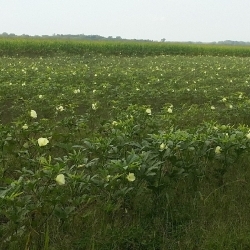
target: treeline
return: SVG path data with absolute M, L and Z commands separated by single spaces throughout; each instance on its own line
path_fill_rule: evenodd
M 15 38 L 13 37 L 20 38 L 41 38 L 56 39 L 77 40 L 98 41 L 130 41 L 149 42 L 153 42 L 153 40 L 145 39 L 129 39 L 123 38 L 120 36 L 113 37 L 111 36 L 105 37 L 98 35 L 91 35 L 79 34 L 75 35 L 71 34 L 62 34 L 44 35 L 38 36 L 40 35 L 31 36 L 26 34 L 18 35 L 17 35 L 13 33 L 9 33 L 3 32 L 0 36 L 0 37 L 11 38 Z M 195 44 L 208 44 L 229 45 L 234 45 L 249 46 L 250 42 L 238 41 L 228 40 L 224 40 L 226 41 L 210 42 L 206 43 L 202 42 L 198 42 L 190 41 L 182 42 L 180 43 Z M 171 41 L 167 41 L 167 39 L 163 38 L 159 41 L 161 42 L 165 42 L 169 43 Z
M 98 35 L 91 35 L 79 34 L 75 35 L 69 34 L 59 34 L 47 35 L 43 35 L 39 36 L 39 35 L 32 36 L 25 34 L 20 35 L 16 35 L 13 33 L 7 34 L 9 33 L 3 32 L 5 33 L 0 34 L 0 37 L 11 38 L 15 38 L 13 37 L 20 38 L 38 38 L 59 39 L 74 40 L 78 40 L 97 41 L 137 41 L 141 42 L 146 41 L 148 42 L 153 40 L 137 39 L 126 39 L 119 36 L 113 37 L 111 36 L 105 37 Z

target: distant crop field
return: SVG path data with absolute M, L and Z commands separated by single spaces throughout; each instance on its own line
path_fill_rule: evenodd
M 34 40 L 0 40 L 0 137 L 0 249 L 115 249 L 247 249 L 250 245 L 248 233 L 250 221 L 248 217 L 249 197 L 250 105 L 250 50 L 246 47 L 225 47 L 154 43 L 131 43 L 77 42 Z
M 59 39 L 39 39 L 31 38 L 27 39 L 15 38 L 0 38 L 0 56 L 48 56 L 60 54 L 77 55 L 86 55 L 93 54 L 112 55 L 135 56 L 146 56 L 169 55 L 184 55 L 195 56 L 200 55 L 223 56 L 231 56 L 246 57 L 250 56 L 250 46 L 234 46 L 224 45 L 202 44 L 175 43 L 165 42 L 138 42 L 130 41 L 126 42 L 120 41 L 79 41 Z

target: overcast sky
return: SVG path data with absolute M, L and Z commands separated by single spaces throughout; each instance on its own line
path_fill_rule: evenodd
M 245 41 L 250 41 L 250 0 L 0 0 L 0 33 L 6 32 L 9 33 L 35 35 L 70 34 L 100 35 L 106 37 L 111 36 L 115 37 L 118 36 L 129 39 L 142 39 L 159 40 L 164 38 L 168 41 L 199 41 L 206 42 L 230 40 Z

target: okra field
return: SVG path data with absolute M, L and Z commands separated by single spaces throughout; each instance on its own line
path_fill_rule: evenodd
M 250 220 L 249 216 L 250 202 L 250 51 L 250 47 L 131 42 L 81 42 L 58 40 L 36 40 L 0 39 L 0 236 L 0 249 L 50 250 L 67 249 L 107 250 L 112 249 L 124 250 L 205 249 L 250 249 Z

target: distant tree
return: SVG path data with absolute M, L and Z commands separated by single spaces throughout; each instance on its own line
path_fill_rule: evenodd
M 166 40 L 167 39 L 163 38 L 162 37 L 161 42 L 165 42 Z
M 0 35 L 3 36 L 8 36 L 8 33 L 4 32 Z

